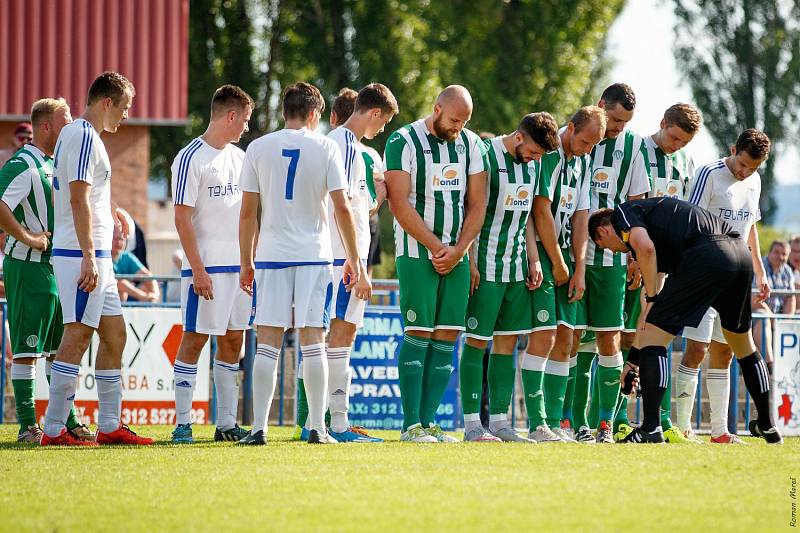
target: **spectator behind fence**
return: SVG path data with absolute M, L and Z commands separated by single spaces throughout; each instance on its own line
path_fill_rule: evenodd
M 181 292 L 181 285 L 180 281 L 171 281 L 173 282 L 168 282 L 165 290 L 166 294 L 166 302 L 180 302 Z M 180 247 L 174 250 L 171 258 L 172 268 L 170 274 L 180 276 L 181 274 L 181 268 L 184 256 L 184 252 Z
M 794 281 L 794 290 L 800 290 L 800 235 L 795 235 L 790 241 L 790 250 L 788 262 L 789 265 L 793 271 Z M 800 314 L 800 295 L 795 295 L 795 312 Z
M 0 167 L 7 161 L 24 145 L 32 141 L 33 135 L 32 125 L 28 122 L 22 122 L 17 125 L 11 140 L 11 144 L 7 148 L 0 150 Z
M 790 290 L 794 288 L 794 276 L 791 268 L 787 263 L 790 247 L 788 242 L 778 240 L 771 242 L 768 255 L 762 258 L 764 268 L 772 290 Z M 787 295 L 776 294 L 771 296 L 766 302 L 758 303 L 754 294 L 752 302 L 754 312 L 769 314 L 793 314 L 795 310 L 795 298 Z M 756 345 L 763 346 L 766 363 L 771 374 L 773 364 L 772 345 L 772 331 L 774 327 L 774 319 L 754 320 L 753 335 Z M 767 326 L 762 332 L 763 324 Z
M 137 257 L 130 252 L 124 251 L 126 246 L 126 240 L 121 234 L 119 229 L 115 227 L 112 245 L 112 253 L 114 273 L 118 275 L 152 276 L 151 272 L 145 267 Z M 154 302 L 159 301 L 160 293 L 157 281 L 149 280 L 136 283 L 129 280 L 118 279 L 117 284 L 121 301 L 131 301 Z

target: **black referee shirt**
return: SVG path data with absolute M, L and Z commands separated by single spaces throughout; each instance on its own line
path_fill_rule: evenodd
M 685 250 L 711 236 L 719 235 L 740 236 L 732 227 L 706 210 L 688 202 L 668 197 L 661 197 L 628 201 L 616 207 L 611 219 L 612 225 L 617 233 L 625 242 L 632 227 L 645 227 L 656 248 L 658 272 L 673 273 L 681 261 Z

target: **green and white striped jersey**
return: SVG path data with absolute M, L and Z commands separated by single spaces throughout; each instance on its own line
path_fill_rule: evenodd
M 410 204 L 414 207 L 429 229 L 446 245 L 455 245 L 460 234 L 464 216 L 464 201 L 468 177 L 487 170 L 487 163 L 484 145 L 476 134 L 464 128 L 454 142 L 445 142 L 429 132 L 424 120 L 419 120 L 397 130 L 389 137 L 385 149 L 385 171 L 401 170 L 409 173 L 411 177 Z M 432 258 L 432 253 L 410 235 L 395 221 L 396 256 L 406 256 L 414 258 Z
M 556 234 L 558 245 L 562 248 L 570 248 L 572 230 L 571 219 L 575 212 L 589 209 L 589 187 L 591 176 L 591 159 L 589 154 L 580 157 L 574 156 L 568 161 L 560 144 L 558 149 L 544 155 L 536 165 L 537 170 L 536 179 L 536 195 L 546 197 L 551 201 L 551 210 L 555 223 Z M 537 241 L 541 241 L 540 236 L 537 229 Z
M 592 149 L 592 175 L 590 185 L 590 214 L 602 208 L 613 208 L 626 201 L 628 197 L 648 193 L 650 189 L 649 162 L 642 137 L 626 130 L 614 139 L 605 139 Z M 585 264 L 595 266 L 620 266 L 626 264 L 625 254 L 599 248 L 589 239 Z
M 53 205 L 52 194 L 53 160 L 31 143 L 22 147 L 0 170 L 0 198 L 11 210 L 17 221 L 25 228 L 32 232 L 53 231 Z M 32 249 L 8 235 L 5 247 L 5 254 L 16 259 L 50 264 L 52 242 L 45 252 Z
M 492 139 L 483 141 L 488 152 L 489 168 L 489 196 L 485 219 L 478 240 L 477 266 L 482 279 L 493 282 L 515 282 L 524 280 L 528 272 L 527 249 L 525 237 L 526 223 L 532 207 L 535 182 L 535 168 L 532 163 L 517 163 L 512 155 L 506 149 L 500 136 Z
M 695 167 L 692 158 L 683 148 L 671 154 L 666 154 L 657 145 L 650 135 L 645 140 L 645 146 L 649 159 L 651 182 L 651 190 L 650 197 L 658 197 L 667 196 L 683 200 L 687 199 L 690 187 L 688 182 L 694 177 Z

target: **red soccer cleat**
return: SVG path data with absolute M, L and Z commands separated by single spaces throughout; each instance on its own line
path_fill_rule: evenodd
M 122 424 L 114 431 L 109 433 L 97 432 L 97 443 L 107 445 L 114 445 L 118 444 L 125 445 L 149 445 L 153 444 L 154 440 L 150 438 L 139 436 L 124 424 Z
M 41 446 L 98 446 L 97 442 L 90 440 L 82 440 L 76 437 L 64 428 L 59 436 L 55 437 L 49 437 L 46 433 L 42 435 Z
M 718 437 L 712 437 L 710 440 L 711 443 L 724 444 L 735 444 L 746 445 L 747 443 L 742 440 L 735 435 L 728 433 L 726 433 Z

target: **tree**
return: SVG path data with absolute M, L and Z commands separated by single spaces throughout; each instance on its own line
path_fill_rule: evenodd
M 761 171 L 762 181 L 761 208 L 765 221 L 769 222 L 775 213 L 776 201 L 774 197 L 775 164 L 787 141 L 797 132 L 796 123 L 800 99 L 800 0 L 674 0 L 677 18 L 675 55 L 679 67 L 690 84 L 695 101 L 704 115 L 704 123 L 722 153 L 726 153 L 741 131 L 749 127 L 759 128 L 768 134 L 773 142 L 772 154 Z

